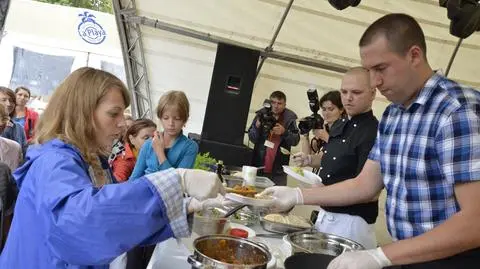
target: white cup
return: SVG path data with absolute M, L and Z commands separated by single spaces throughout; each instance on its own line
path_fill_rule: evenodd
M 242 169 L 242 177 L 244 178 L 246 186 L 255 186 L 257 174 L 258 167 L 248 166 L 243 166 Z

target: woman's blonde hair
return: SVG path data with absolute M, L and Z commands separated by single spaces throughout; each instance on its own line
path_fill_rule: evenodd
M 189 119 L 189 107 L 190 107 L 188 99 L 183 91 L 169 91 L 162 95 L 158 103 L 157 110 L 156 108 L 157 118 L 161 118 L 166 108 L 170 106 L 175 106 L 180 114 L 180 118 L 185 122 Z
M 57 88 L 51 98 L 36 127 L 35 132 L 34 143 L 38 144 L 42 144 L 50 140 L 57 138 L 62 140 L 77 147 L 85 160 L 93 169 L 95 178 L 94 180 L 97 186 L 101 186 L 106 183 L 106 176 L 103 170 L 99 159 L 99 155 L 105 155 L 109 153 L 91 141 L 96 141 L 95 132 L 94 113 L 100 101 L 107 93 L 109 89 L 115 88 L 121 90 L 126 108 L 130 103 L 129 92 L 121 80 L 109 73 L 104 71 L 88 67 L 84 67 L 77 70 L 70 74 Z

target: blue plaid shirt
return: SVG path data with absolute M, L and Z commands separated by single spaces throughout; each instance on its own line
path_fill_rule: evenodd
M 408 108 L 394 104 L 389 105 L 385 111 L 379 126 L 376 142 L 370 153 L 369 158 L 380 163 L 384 184 L 387 191 L 386 210 L 388 230 L 394 239 L 400 240 L 420 235 L 434 228 L 460 210 L 454 191 L 455 184 L 480 180 L 480 92 L 470 88 L 466 88 L 438 74 L 434 74 L 428 81 L 415 100 Z

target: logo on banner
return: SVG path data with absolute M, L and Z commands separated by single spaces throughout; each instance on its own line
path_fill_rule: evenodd
M 78 26 L 78 33 L 83 40 L 88 43 L 97 45 L 102 43 L 106 37 L 106 33 L 102 26 L 94 20 L 95 16 L 86 11 L 78 16 L 81 17 L 81 21 Z

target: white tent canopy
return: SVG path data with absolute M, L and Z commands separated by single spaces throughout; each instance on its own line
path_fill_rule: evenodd
M 160 95 L 167 90 L 178 89 L 186 91 L 192 104 L 191 119 L 186 130 L 200 133 L 208 95 L 217 44 L 171 32 L 177 27 L 211 39 L 223 39 L 261 49 L 267 48 L 290 1 L 286 0 L 234 0 L 230 1 L 212 0 L 196 1 L 136 0 L 134 4 L 127 0 L 121 0 L 120 9 L 133 6 L 134 14 L 129 13 L 127 22 L 138 22 L 149 83 L 151 100 L 154 107 Z M 358 41 L 362 33 L 371 22 L 388 13 L 399 12 L 410 14 L 419 21 L 426 35 L 429 61 L 433 69 L 445 69 L 459 39 L 449 34 L 449 21 L 447 17 L 447 10 L 438 6 L 438 0 L 363 0 L 359 6 L 341 11 L 336 10 L 325 0 L 295 0 L 273 45 L 273 50 L 303 59 L 339 66 L 348 67 L 360 65 L 358 46 Z M 306 91 L 310 86 L 317 87 L 320 96 L 327 91 L 339 88 L 342 73 L 276 59 L 268 58 L 262 68 L 256 81 L 250 108 L 249 120 L 253 119 L 253 113 L 269 95 L 274 90 L 283 90 L 287 96 L 287 106 L 293 109 L 300 117 L 311 114 L 307 104 Z M 480 88 L 480 69 L 475 66 L 480 57 L 480 34 L 477 32 L 462 43 L 448 76 L 465 84 Z M 378 118 L 389 102 L 382 96 L 378 95 L 374 105 L 374 111 Z

